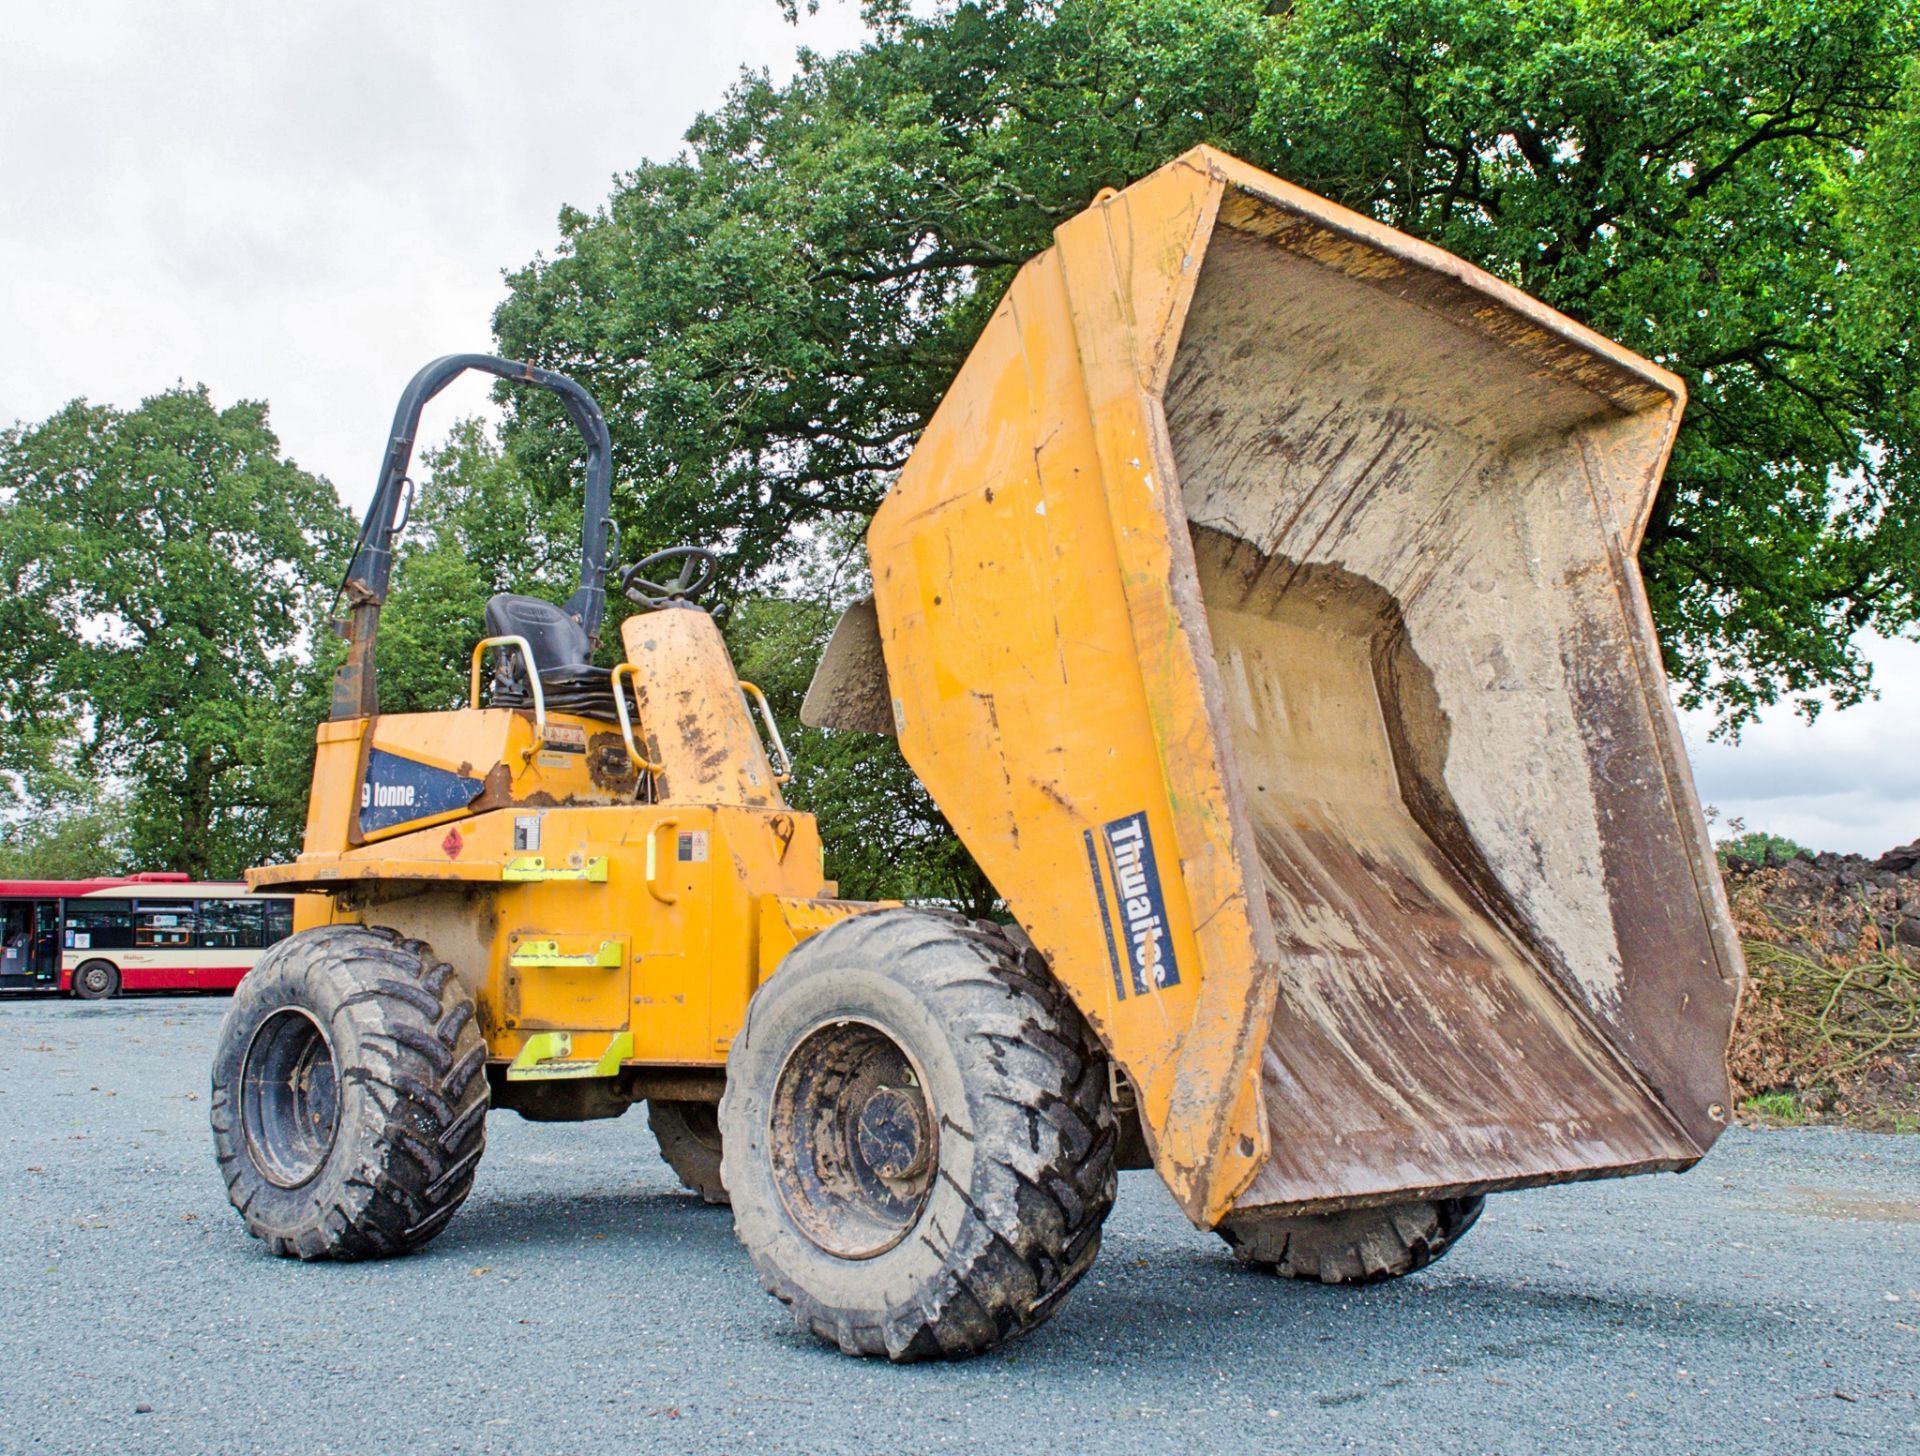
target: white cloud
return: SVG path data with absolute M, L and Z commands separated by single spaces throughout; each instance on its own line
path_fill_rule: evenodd
M 311 6 L 104 0 L 10 9 L 0 60 L 0 320 L 0 422 L 41 419 L 77 395 L 127 406 L 180 380 L 207 383 L 218 402 L 265 397 L 286 450 L 358 504 L 369 494 L 394 402 L 413 370 L 437 354 L 489 348 L 491 311 L 505 293 L 500 273 L 552 248 L 563 203 L 591 210 L 608 196 L 615 174 L 674 152 L 697 111 L 716 105 L 744 66 L 790 74 L 798 44 L 831 52 L 857 37 L 857 9 L 831 4 L 796 29 L 782 22 L 775 0 L 619 0 L 540 7 L 520 0 L 434 0 L 402 6 L 354 0 Z M 427 438 L 486 402 L 486 383 L 470 378 L 447 392 L 427 417 Z
M 1826 712 L 1811 726 L 1782 707 L 1769 712 L 1734 745 L 1708 742 L 1712 722 L 1703 715 L 1683 715 L 1683 727 L 1701 799 L 1727 818 L 1741 818 L 1746 827 L 1783 835 L 1811 848 L 1874 855 L 1920 837 L 1920 643 L 1872 638 L 1866 642 L 1880 692 L 1877 698 L 1847 710 Z

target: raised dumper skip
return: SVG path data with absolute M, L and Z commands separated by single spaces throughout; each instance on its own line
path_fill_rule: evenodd
M 321 892 L 326 912 L 267 954 L 237 996 L 214 1063 L 213 1122 L 220 1164 L 249 1229 L 281 1254 L 348 1259 L 414 1249 L 447 1224 L 474 1182 L 489 1107 L 547 1120 L 615 1116 L 644 1100 L 669 1162 L 702 1197 L 727 1202 L 764 1281 L 806 1329 L 850 1352 L 906 1359 L 979 1353 L 1045 1319 L 1094 1259 L 1120 1164 L 1151 1162 L 1194 1222 L 1279 1274 L 1361 1283 L 1419 1269 L 1469 1229 L 1489 1191 L 1692 1165 L 1726 1123 L 1725 1049 L 1742 971 L 1667 697 L 1634 555 L 1684 401 L 1677 379 L 1453 258 L 1202 147 L 1090 207 L 1018 274 L 869 530 L 875 593 L 840 623 L 802 711 L 811 723 L 897 733 L 905 755 L 1008 904 L 1010 926 L 835 898 L 811 816 L 786 806 L 779 730 L 698 603 L 715 561 L 686 547 L 629 566 L 620 665 L 594 667 L 608 562 L 608 435 L 590 398 L 560 375 L 479 355 L 438 361 L 409 387 L 349 578 L 351 650 L 319 741 L 304 853 L 250 874 L 255 887 Z M 565 605 L 496 596 L 464 711 L 381 716 L 371 656 L 412 439 L 423 402 L 464 367 L 557 392 L 588 453 L 581 587 Z

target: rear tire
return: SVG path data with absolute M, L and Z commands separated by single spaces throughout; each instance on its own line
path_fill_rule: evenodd
M 85 1000 L 103 1000 L 118 996 L 123 981 L 117 967 L 107 961 L 95 959 L 82 963 L 75 971 L 72 980 L 72 992 L 77 998 Z
M 211 1120 L 217 1160 L 248 1231 L 283 1257 L 350 1260 L 409 1252 L 437 1235 L 465 1199 L 482 1153 L 488 1098 L 484 1047 L 471 1001 L 452 971 L 423 944 L 383 929 L 335 924 L 302 932 L 269 948 L 239 987 L 220 1030 L 212 1071 Z
M 769 1291 L 790 1305 L 797 1326 L 847 1353 L 903 1360 L 977 1355 L 1042 1323 L 1092 1264 L 1115 1192 L 1116 1131 L 1104 1052 L 1037 952 L 1016 947 L 999 928 L 918 910 L 862 913 L 798 945 L 752 1000 L 745 1027 L 732 1044 L 720 1116 L 724 1171 L 737 1229 Z
M 1477 1197 L 1345 1210 L 1329 1214 L 1269 1218 L 1256 1213 L 1228 1216 L 1217 1229 L 1242 1262 L 1291 1278 L 1346 1285 L 1372 1284 L 1418 1271 L 1443 1256 L 1478 1221 L 1485 1199 Z
M 716 1105 L 707 1102 L 648 1100 L 648 1122 L 658 1142 L 661 1155 L 686 1189 L 699 1195 L 707 1204 L 726 1205 L 729 1201 L 721 1172 L 722 1142 Z

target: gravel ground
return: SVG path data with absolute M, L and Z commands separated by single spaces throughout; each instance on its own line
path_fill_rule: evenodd
M 1237 1268 L 1218 1241 L 1189 1227 L 1151 1173 L 1126 1174 L 1098 1265 L 1050 1323 L 1024 1343 L 965 1365 L 898 1368 L 846 1359 L 801 1337 L 757 1284 L 725 1214 L 682 1193 L 654 1151 L 643 1116 L 567 1127 L 496 1117 L 476 1193 L 445 1234 L 420 1255 L 371 1265 L 307 1266 L 268 1257 L 227 1207 L 206 1131 L 206 1067 L 224 1000 L 135 999 L 97 1005 L 41 1000 L 0 1002 L 0 1291 L 0 1452 L 917 1452 L 951 1447 L 977 1451 L 1617 1451 L 1632 1443 L 1663 1452 L 1920 1452 L 1920 1139 L 1824 1131 L 1732 1131 L 1695 1173 L 1502 1195 L 1456 1251 L 1423 1275 L 1366 1291 L 1293 1286 Z

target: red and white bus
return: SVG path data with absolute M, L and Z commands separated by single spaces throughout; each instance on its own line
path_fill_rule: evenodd
M 290 895 L 252 895 L 241 882 L 193 882 L 184 874 L 150 873 L 72 881 L 0 881 L 0 989 L 56 989 L 87 999 L 103 999 L 127 991 L 232 991 L 266 948 L 292 932 L 295 897 Z

